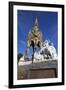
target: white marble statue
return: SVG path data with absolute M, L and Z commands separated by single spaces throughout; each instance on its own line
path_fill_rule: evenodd
M 19 61 L 22 62 L 26 61 L 24 60 L 24 56 L 22 57 L 21 57 Z
M 49 41 L 48 40 L 44 40 L 46 41 L 44 42 L 42 47 L 41 48 L 39 52 L 41 52 L 39 53 L 43 52 L 45 58 L 46 57 L 48 56 L 48 58 L 53 59 L 57 59 L 57 53 L 55 48 L 52 42 L 50 46 L 49 43 Z
M 47 41 L 46 39 L 44 43 L 43 41 L 43 46 L 41 48 L 37 53 L 35 50 L 34 57 L 34 62 L 39 62 L 49 60 L 57 60 L 57 53 L 55 48 L 52 42 L 50 46 L 48 39 Z M 31 63 L 31 57 L 29 60 L 25 60 L 25 56 L 23 55 L 24 56 L 20 58 L 20 63 L 18 64 L 23 63 L 23 66 L 26 62 L 26 64 L 30 63 Z M 27 62 L 28 62 L 29 63 L 27 63 Z
M 35 52 L 34 55 L 34 62 L 39 61 L 43 61 L 44 60 L 44 56 L 39 53 Z

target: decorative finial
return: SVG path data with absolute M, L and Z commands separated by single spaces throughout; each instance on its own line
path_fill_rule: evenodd
M 37 15 L 35 21 L 33 28 L 34 31 L 38 31 L 38 20 Z
M 38 25 L 38 19 L 36 15 L 35 24 L 37 27 Z

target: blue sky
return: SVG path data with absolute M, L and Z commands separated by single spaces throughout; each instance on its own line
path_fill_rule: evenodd
M 57 22 L 58 18 L 57 12 L 53 12 L 39 11 L 30 11 L 22 10 L 18 10 L 17 16 L 18 22 L 17 29 L 18 27 L 17 33 L 17 37 L 18 35 L 17 40 L 18 40 L 17 43 L 17 47 L 18 53 L 23 53 L 24 54 L 26 50 L 27 40 L 29 31 L 33 30 L 32 29 L 32 27 L 35 21 L 36 15 L 38 18 L 39 31 L 43 32 L 42 33 L 42 38 L 44 42 L 46 39 L 50 40 L 51 43 L 52 41 L 57 51 L 58 47 L 58 20 Z

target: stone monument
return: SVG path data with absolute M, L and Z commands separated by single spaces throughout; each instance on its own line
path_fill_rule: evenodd
M 33 64 L 34 57 L 34 53 L 36 49 L 36 46 L 40 48 L 41 48 L 42 44 L 42 34 L 39 30 L 38 23 L 38 18 L 36 16 L 35 22 L 32 28 L 32 29 L 31 33 L 30 31 L 28 35 L 27 46 L 28 51 L 29 49 L 32 45 L 33 51 L 32 58 L 32 62 Z

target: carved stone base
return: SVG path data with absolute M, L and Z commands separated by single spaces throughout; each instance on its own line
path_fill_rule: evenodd
M 17 71 L 18 75 L 18 79 L 17 77 L 18 80 L 25 79 L 34 79 L 47 78 L 55 78 L 59 75 L 57 75 L 58 68 L 57 70 L 58 65 L 57 64 L 57 60 L 53 60 L 55 61 L 49 61 L 36 63 L 31 64 L 27 65 L 22 65 L 24 66 L 20 65 L 20 67 L 18 64 L 18 73 Z

